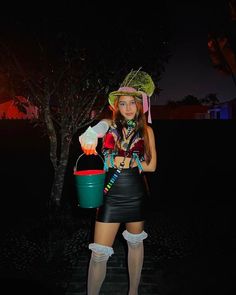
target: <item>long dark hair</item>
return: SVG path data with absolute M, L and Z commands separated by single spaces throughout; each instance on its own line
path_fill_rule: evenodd
M 135 131 L 139 131 L 140 137 L 143 137 L 144 141 L 144 147 L 145 159 L 148 164 L 150 163 L 151 159 L 151 154 L 149 140 L 148 133 L 147 129 L 148 127 L 145 114 L 143 112 L 143 107 L 142 100 L 138 98 L 135 97 L 135 102 L 137 107 L 137 111 L 135 117 L 136 124 Z M 126 121 L 122 114 L 120 112 L 118 105 L 119 101 L 119 97 L 115 100 L 114 104 L 114 108 L 112 109 L 113 113 L 112 119 L 112 123 L 117 129 L 119 135 L 117 140 L 116 145 L 120 147 L 121 142 L 123 139 L 123 134 L 122 129 L 127 126 L 126 125 Z

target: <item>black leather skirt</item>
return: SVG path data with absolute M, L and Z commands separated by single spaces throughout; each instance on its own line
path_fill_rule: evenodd
M 145 183 L 143 178 L 143 174 L 140 174 L 138 169 L 136 166 L 135 168 L 123 169 L 107 194 L 104 195 L 104 201 L 102 206 L 98 208 L 97 213 L 96 220 L 102 222 L 107 222 L 109 223 L 116 222 L 120 223 L 125 222 L 130 222 L 141 221 L 145 220 L 145 211 L 147 200 L 147 196 Z M 116 170 L 110 167 L 106 175 L 106 183 L 108 183 L 110 179 Z

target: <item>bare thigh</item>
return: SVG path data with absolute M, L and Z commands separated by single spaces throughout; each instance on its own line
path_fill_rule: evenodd
M 138 222 L 134 222 L 126 223 L 126 230 L 131 233 L 134 234 L 138 234 L 142 232 L 144 228 L 144 221 L 140 221 Z
M 107 246 L 112 247 L 114 241 L 120 225 L 120 223 L 108 223 L 100 222 L 96 221 L 95 225 L 94 242 L 95 243 L 96 243 Z

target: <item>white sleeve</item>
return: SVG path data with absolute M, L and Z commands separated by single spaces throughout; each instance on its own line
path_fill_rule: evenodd
M 107 121 L 103 120 L 99 122 L 99 123 L 92 127 L 93 131 L 95 131 L 97 135 L 98 138 L 100 138 L 104 136 L 108 130 L 109 129 L 109 125 Z
M 89 144 L 93 144 L 97 145 L 97 140 L 105 135 L 109 128 L 109 124 L 107 123 L 108 122 L 103 120 L 94 126 L 93 127 L 89 126 L 84 133 L 79 136 L 79 140 L 82 146 L 83 145 Z

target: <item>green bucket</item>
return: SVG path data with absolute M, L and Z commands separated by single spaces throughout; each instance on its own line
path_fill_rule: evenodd
M 97 208 L 101 206 L 103 202 L 103 194 L 105 179 L 105 175 L 106 171 L 97 169 L 91 170 L 77 170 L 77 166 L 79 159 L 85 154 L 83 154 L 78 157 L 74 169 L 74 173 L 76 193 L 78 201 L 78 205 L 82 208 Z M 99 155 L 102 160 L 103 161 L 102 157 Z

